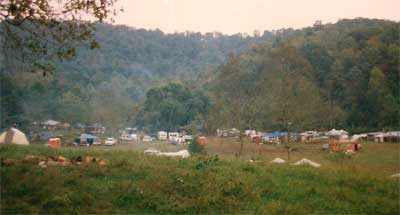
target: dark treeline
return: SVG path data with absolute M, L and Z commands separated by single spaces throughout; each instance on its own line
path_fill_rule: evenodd
M 156 30 L 152 31 L 130 28 L 122 26 L 97 25 L 96 37 L 102 48 L 93 50 L 78 47 L 77 56 L 72 60 L 57 63 L 54 75 L 43 77 L 37 73 L 29 73 L 29 68 L 17 57 L 14 62 L 2 63 L 1 86 L 1 126 L 5 127 L 15 122 L 27 123 L 52 118 L 63 121 L 84 123 L 99 122 L 109 126 L 139 125 L 149 130 L 163 129 L 170 130 L 190 125 L 203 126 L 210 132 L 219 127 L 255 128 L 266 130 L 294 130 L 324 129 L 338 127 L 352 130 L 399 129 L 400 92 L 399 81 L 399 23 L 384 20 L 354 19 L 323 25 L 318 22 L 311 27 L 299 30 L 285 29 L 254 36 L 236 35 L 228 36 L 217 33 L 202 34 L 194 33 L 165 34 Z M 176 96 L 167 94 L 176 91 Z M 202 108 L 194 108 L 198 104 Z

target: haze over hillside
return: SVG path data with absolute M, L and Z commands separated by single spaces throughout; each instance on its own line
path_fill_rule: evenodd
M 255 30 L 261 31 L 285 28 L 289 28 L 300 29 L 312 25 L 316 20 L 320 20 L 324 23 L 334 23 L 341 19 L 352 19 L 358 17 L 364 17 L 400 21 L 400 14 L 397 12 L 400 7 L 400 2 L 396 0 L 326 0 L 322 1 L 318 0 L 282 0 L 278 1 L 274 0 L 253 0 L 249 1 L 239 0 L 204 0 L 200 1 L 196 0 L 121 0 L 117 3 L 125 10 L 116 17 L 116 23 L 139 28 L 154 29 L 160 29 L 168 33 L 189 31 L 204 32 L 202 33 L 217 31 L 227 34 L 235 34 L 239 32 L 246 33 L 252 36 Z
M 289 78 L 296 83 L 302 81 L 309 87 L 301 98 L 306 98 L 313 94 L 319 113 L 305 113 L 316 106 L 301 106 L 305 102 L 301 100 L 291 100 L 294 114 L 285 120 L 304 122 L 297 124 L 299 129 L 335 126 L 377 128 L 382 126 L 393 127 L 398 126 L 394 120 L 399 111 L 398 79 L 398 54 L 399 41 L 398 36 L 399 22 L 364 19 L 343 20 L 335 24 L 322 25 L 318 22 L 314 26 L 298 30 L 284 29 L 272 32 L 265 32 L 259 36 L 247 37 L 239 34 L 230 36 L 212 33 L 205 34 L 195 33 L 166 34 L 162 32 L 130 28 L 125 26 L 97 25 L 96 37 L 102 48 L 94 50 L 78 49 L 78 55 L 73 60 L 57 63 L 54 76 L 43 77 L 39 74 L 21 73 L 12 77 L 2 76 L 3 108 L 2 126 L 6 126 L 15 121 L 30 122 L 47 118 L 83 123 L 98 122 L 113 126 L 132 125 L 143 120 L 136 117 L 140 111 L 148 89 L 175 81 L 181 82 L 189 88 L 201 91 L 212 98 L 216 92 L 230 92 L 223 88 L 224 83 L 251 94 L 242 96 L 249 99 L 247 109 L 261 105 L 254 101 L 270 100 L 268 96 L 283 97 L 282 93 L 272 94 L 273 90 L 288 84 L 268 81 L 278 77 L 273 75 L 273 70 L 285 73 L 273 62 L 267 63 L 275 58 L 276 53 L 286 60 L 284 65 L 291 65 L 289 71 L 296 71 L 300 76 Z M 285 126 L 282 117 L 273 110 L 281 109 L 280 105 L 271 107 L 263 106 L 265 117 L 261 118 L 258 112 L 255 116 L 249 111 L 249 120 L 253 117 L 258 120 L 251 120 L 242 126 L 284 130 Z M 237 80 L 223 79 L 229 77 L 224 71 L 234 61 L 239 61 L 232 65 L 243 78 Z M 212 106 L 210 114 L 204 120 L 211 120 L 216 106 Z M 224 101 L 223 109 L 230 107 L 233 101 Z M 219 98 L 236 98 L 232 95 L 223 95 Z M 216 122 L 210 129 L 216 126 L 229 126 Z M 252 91 L 262 93 L 255 99 Z M 213 87 L 216 82 L 221 88 L 216 91 Z M 321 117 L 328 119 L 323 123 L 319 123 Z M 371 115 L 378 118 L 374 120 L 368 119 Z M 378 110 L 384 110 L 381 114 L 374 114 Z M 229 115 L 216 114 L 230 119 Z M 153 122 L 162 119 L 148 118 Z M 372 89 L 383 84 L 384 88 Z M 22 99 L 14 100 L 15 95 Z M 262 85 L 266 91 L 259 90 Z M 7 68 L 7 72 L 16 68 Z M 295 88 L 291 93 L 298 93 Z

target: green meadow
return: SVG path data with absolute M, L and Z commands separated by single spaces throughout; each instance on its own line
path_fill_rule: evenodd
M 321 150 L 321 145 L 289 144 L 295 150 L 290 153 L 290 164 L 304 157 L 321 164 L 320 168 L 269 163 L 273 158 L 278 157 L 287 160 L 288 155 L 283 145 L 258 145 L 246 143 L 240 153 L 240 145 L 232 139 L 211 139 L 206 147 L 206 153 L 185 159 L 145 155 L 142 151 L 148 148 L 155 148 L 164 151 L 176 151 L 186 148 L 160 142 L 123 145 L 112 147 L 85 147 L 79 148 L 65 147 L 54 149 L 39 145 L 24 146 L 4 145 L 0 147 L 0 155 L 2 160 L 1 173 L 1 214 L 192 214 L 323 214 L 398 214 L 400 210 L 400 182 L 398 178 L 391 178 L 390 175 L 400 172 L 399 159 L 400 145 L 364 143 L 362 152 L 356 153 L 350 158 L 340 153 L 331 153 Z M 76 165 L 40 167 L 36 162 L 21 162 L 26 155 L 47 156 L 62 156 L 68 159 L 89 156 L 108 160 L 107 165 L 99 165 L 95 163 Z M 14 159 L 19 162 L 3 165 L 5 159 Z

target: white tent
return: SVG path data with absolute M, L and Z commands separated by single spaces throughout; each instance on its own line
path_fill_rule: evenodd
M 339 137 L 339 139 L 348 139 L 348 132 L 344 130 L 339 130 L 333 129 L 326 133 L 327 136 L 335 137 Z
M 6 131 L 0 134 L 0 144 L 12 144 L 25 145 L 29 145 L 29 141 L 27 139 L 26 135 L 21 131 L 15 128 L 11 128 Z
M 47 120 L 41 123 L 42 125 L 49 126 L 55 126 L 61 123 L 59 122 L 54 120 L 48 119 L 50 120 Z
M 157 139 L 160 140 L 167 140 L 168 138 L 168 133 L 163 131 L 159 131 L 157 134 Z
M 392 178 L 400 178 L 400 173 L 395 174 L 391 175 Z
M 178 157 L 185 158 L 190 157 L 190 154 L 188 150 L 183 150 L 176 152 L 161 152 L 158 150 L 151 148 L 148 149 L 143 152 L 146 154 L 162 156 L 174 157 Z
M 152 148 L 150 148 L 144 151 L 145 154 L 157 155 L 161 152 L 159 150 Z
M 314 167 L 319 168 L 321 165 L 317 163 L 312 161 L 305 158 L 302 159 L 292 165 L 308 165 Z
M 357 141 L 362 138 L 367 138 L 368 135 L 366 134 L 356 134 L 352 136 L 351 139 L 353 141 Z
M 182 151 L 174 152 L 162 152 L 157 155 L 172 157 L 178 157 L 185 158 L 190 157 L 190 154 L 188 150 L 180 150 Z
M 275 158 L 275 159 L 270 162 L 272 163 L 281 164 L 286 163 L 286 161 L 280 158 Z

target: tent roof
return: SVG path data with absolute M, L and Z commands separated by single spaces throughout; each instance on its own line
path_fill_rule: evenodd
M 60 122 L 53 120 L 47 120 L 43 122 L 40 124 L 53 126 L 60 124 Z
M 87 134 L 81 134 L 80 137 L 80 139 L 97 139 L 97 137 L 93 135 Z
M 270 162 L 272 163 L 276 163 L 281 164 L 282 163 L 286 163 L 286 161 L 285 160 L 278 157 L 276 158 Z
M 344 130 L 339 130 L 333 129 L 326 133 L 328 135 L 335 136 L 344 135 L 348 135 L 348 132 Z
M 29 142 L 24 133 L 16 128 L 11 128 L 1 133 L 0 138 L 0 143 L 3 143 L 10 144 L 10 143 L 22 145 L 29 145 Z
M 275 132 L 271 133 L 265 133 L 260 136 L 265 137 L 273 138 L 278 137 L 284 137 L 289 135 L 292 136 L 299 136 L 299 134 L 298 133 L 294 133 L 290 132 L 291 133 L 285 132 Z

